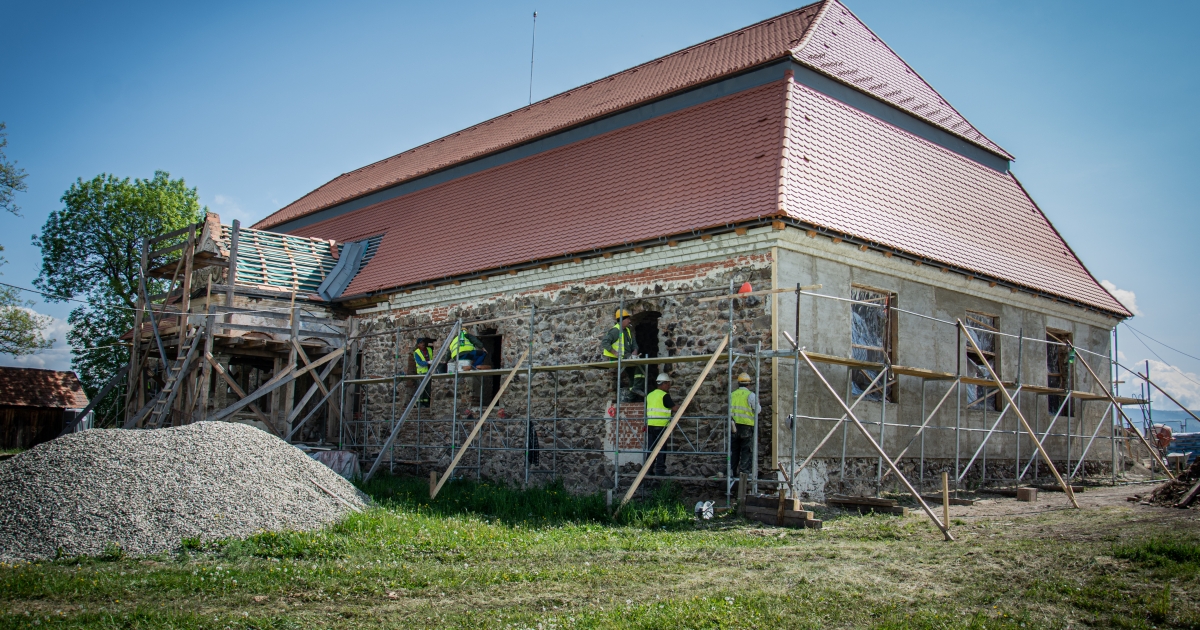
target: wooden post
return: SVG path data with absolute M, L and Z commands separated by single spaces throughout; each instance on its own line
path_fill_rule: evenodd
M 181 311 L 178 336 L 180 340 L 180 354 L 182 354 L 182 345 L 186 330 L 189 324 L 190 306 L 191 280 L 193 265 L 196 226 L 193 223 L 188 232 L 188 240 L 182 252 L 184 267 L 181 290 L 181 298 L 180 307 Z
M 293 305 L 290 311 L 290 349 L 288 361 L 288 365 L 297 365 L 297 351 L 299 347 L 298 338 L 300 320 L 299 313 L 299 307 L 294 306 L 295 292 L 293 291 L 292 297 Z M 295 379 L 285 386 L 283 394 L 282 417 L 286 421 L 282 429 L 290 433 L 290 426 L 295 399 Z M 319 381 L 319 374 L 313 373 L 313 379 Z
M 429 492 L 431 500 L 435 495 L 438 478 L 436 471 L 431 470 L 429 477 Z
M 738 483 L 738 492 L 737 497 L 738 505 L 737 510 L 739 515 L 744 515 L 745 511 L 746 495 L 746 473 L 740 473 Z
M 201 381 L 198 405 L 200 419 L 205 419 L 207 415 L 208 398 L 211 386 L 211 363 L 206 360 L 203 365 L 201 372 Z M 208 305 L 205 326 L 205 341 L 204 354 L 206 358 L 212 356 L 216 315 L 214 306 Z M 211 279 L 209 284 L 211 289 Z
M 139 359 L 139 348 L 142 331 L 143 318 L 146 304 L 140 291 L 137 296 L 130 359 L 128 370 L 128 388 L 125 394 L 125 400 L 126 420 L 133 415 L 144 406 L 144 394 L 141 387 L 142 383 Z M 140 277 L 144 277 L 146 272 L 148 252 L 148 242 L 143 240 L 141 250 L 140 266 L 139 271 Z M 137 405 L 135 409 L 132 404 L 136 398 Z
M 988 361 L 983 361 L 983 365 L 987 368 L 991 378 L 1017 415 L 1026 432 L 1030 434 L 1030 438 L 1033 443 L 1071 503 L 1074 508 L 1080 509 L 1072 489 L 1061 477 L 1048 454 L 1021 411 L 1009 394 L 1003 383 Z M 971 346 L 978 357 L 985 357 L 984 353 L 980 349 L 961 320 L 956 320 L 962 335 Z
M 672 419 L 664 430 L 655 446 L 645 461 L 634 481 L 614 513 L 614 519 L 620 511 L 632 498 L 634 494 L 684 413 L 701 385 L 730 341 L 729 337 L 725 336 L 714 352 Z
M 786 507 L 785 498 L 786 497 L 785 486 L 781 484 L 777 486 L 778 502 L 776 517 L 776 526 L 784 526 L 784 515 Z
M 949 495 L 948 472 L 944 471 L 941 473 L 942 489 L 943 522 L 948 529 L 949 526 L 949 508 L 950 502 Z
M 232 223 L 228 263 L 228 273 L 225 306 L 234 307 L 234 286 L 236 282 L 236 271 L 240 226 L 240 220 L 234 220 Z M 228 316 L 232 319 L 232 312 Z
M 431 500 L 436 497 L 441 488 L 446 482 L 489 416 L 497 404 L 500 398 L 518 372 L 529 355 L 529 350 L 527 348 L 505 379 L 501 386 L 497 391 L 489 405 L 476 423 L 467 437 L 459 448 L 450 465 L 431 492 Z

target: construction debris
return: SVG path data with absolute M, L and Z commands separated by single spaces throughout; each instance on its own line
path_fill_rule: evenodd
M 1199 489 L 1200 491 L 1200 459 L 1197 459 L 1180 475 L 1176 479 L 1167 481 L 1159 486 L 1148 496 L 1140 497 L 1141 501 L 1153 505 L 1187 507 L 1193 502 Z
M 812 511 L 803 510 L 799 500 L 786 498 L 782 500 L 776 495 L 747 495 L 744 499 L 743 513 L 746 518 L 771 525 L 800 528 L 821 529 L 823 524 L 821 520 L 815 519 Z
M 31 561 L 66 556 L 111 554 L 148 555 L 178 550 L 185 538 L 205 541 L 248 536 L 264 531 L 312 531 L 368 504 L 365 496 L 336 473 L 281 440 L 253 427 L 235 423 L 201 422 L 182 427 L 153 430 L 91 430 L 58 438 L 0 463 L 0 562 Z
M 884 514 L 890 514 L 905 516 L 908 512 L 907 508 L 900 506 L 896 500 L 859 496 L 832 496 L 825 501 L 827 505 L 848 510 L 856 510 L 862 513 L 874 512 Z

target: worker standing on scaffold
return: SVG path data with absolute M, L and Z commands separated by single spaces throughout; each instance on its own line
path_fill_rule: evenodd
M 638 357 L 638 345 L 631 329 L 632 319 L 630 312 L 624 309 L 618 309 L 615 313 L 616 323 L 606 334 L 600 342 L 604 358 L 615 361 L 619 356 L 622 360 Z M 638 396 L 645 396 L 644 374 L 635 367 L 626 367 L 618 385 L 618 396 L 619 402 L 636 401 L 631 395 L 621 396 L 620 385 L 631 380 L 630 394 Z
M 748 385 L 752 382 L 749 373 L 742 372 L 737 378 L 739 387 L 730 394 L 731 413 L 734 423 L 732 429 L 736 431 L 731 442 L 731 470 L 735 476 L 741 473 L 751 474 L 753 470 L 753 450 L 754 428 L 757 417 L 761 410 L 757 395 L 749 390 Z
M 645 398 L 646 408 L 646 458 L 654 448 L 679 406 L 670 398 L 669 390 L 672 379 L 667 373 L 660 373 L 657 377 L 657 388 L 649 393 Z M 656 476 L 666 476 L 666 464 L 665 455 L 660 451 L 654 462 L 651 473 Z
M 429 345 L 434 340 L 422 337 L 417 339 L 417 343 L 411 358 L 410 372 L 420 376 L 423 376 L 429 372 L 432 366 L 433 352 Z M 418 406 L 428 408 L 430 407 L 430 398 L 428 385 L 416 393 L 418 401 Z M 414 385 L 419 387 L 419 382 L 415 382 Z

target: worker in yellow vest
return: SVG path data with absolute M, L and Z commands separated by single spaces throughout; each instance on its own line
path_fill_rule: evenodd
M 754 427 L 761 408 L 757 395 L 748 388 L 752 380 L 748 373 L 742 372 L 737 378 L 739 387 L 730 393 L 730 407 L 734 425 L 731 429 L 735 432 L 731 441 L 731 469 L 734 474 L 744 473 L 752 474 L 753 465 Z
M 616 322 L 601 340 L 602 354 L 606 360 L 626 359 L 637 358 L 639 354 L 638 347 L 632 328 L 632 318 L 630 312 L 624 309 L 617 309 L 615 313 Z M 644 371 L 635 366 L 631 366 L 626 368 L 620 376 L 622 383 L 617 387 L 632 382 L 627 393 L 619 393 L 621 402 L 630 402 L 640 400 L 639 396 L 645 396 Z
M 417 375 L 422 376 L 428 373 L 432 366 L 433 355 L 432 348 L 428 345 L 434 340 L 422 337 L 417 339 L 417 344 L 413 351 L 410 364 L 410 372 Z M 428 385 L 417 392 L 418 405 L 426 408 L 430 407 L 430 399 Z M 414 385 L 419 385 L 419 382 L 414 382 Z
M 481 342 L 477 337 L 469 333 L 464 329 L 460 329 L 458 335 L 451 340 L 449 349 L 451 361 L 469 361 L 469 365 L 461 367 L 463 370 L 480 369 L 486 362 L 488 355 Z
M 647 445 L 646 449 L 647 457 L 663 434 L 673 415 L 678 409 L 678 405 L 672 400 L 669 391 L 672 380 L 668 374 L 662 372 L 656 377 L 657 388 L 645 396 L 646 409 L 646 427 Z M 658 476 L 666 476 L 666 463 L 665 454 L 661 452 L 655 460 L 650 474 Z

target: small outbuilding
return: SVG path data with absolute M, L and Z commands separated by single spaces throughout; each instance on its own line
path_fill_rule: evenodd
M 68 422 L 75 419 L 76 415 L 87 407 L 89 401 L 75 372 L 28 368 L 0 367 L 0 449 L 26 449 L 58 437 Z M 77 428 L 86 428 L 89 419 L 84 419 Z

